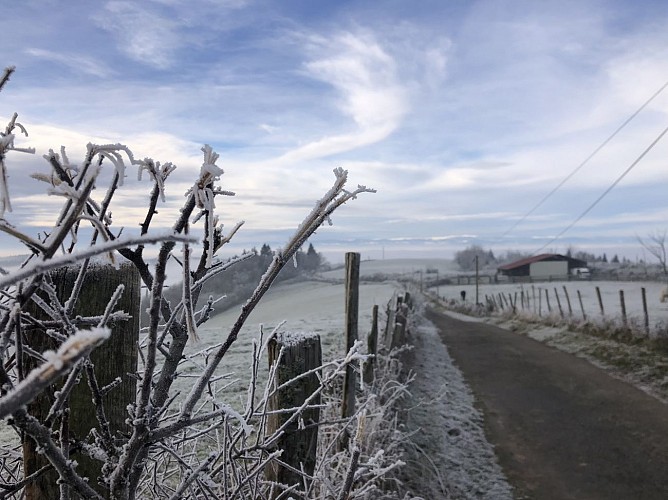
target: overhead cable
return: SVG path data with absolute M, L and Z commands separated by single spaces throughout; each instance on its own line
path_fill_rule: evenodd
M 532 208 L 522 217 L 511 226 L 501 237 L 505 237 L 532 214 L 582 168 L 599 152 L 623 129 L 668 86 L 668 80 L 641 106 L 630 116 L 606 139 L 583 161 L 570 173 L 554 188 L 548 193 Z
M 617 184 L 625 177 L 668 132 L 668 127 L 666 127 L 659 135 L 640 155 L 604 192 L 592 203 L 570 224 L 558 234 L 537 250 L 532 253 L 535 255 L 539 253 L 573 227 L 593 209 Z

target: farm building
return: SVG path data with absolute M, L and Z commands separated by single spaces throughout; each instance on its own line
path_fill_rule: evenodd
M 567 279 L 574 269 L 586 267 L 587 263 L 582 260 L 558 254 L 541 254 L 498 267 L 497 270 L 500 275 L 507 276 L 513 279 L 543 280 L 550 279 Z

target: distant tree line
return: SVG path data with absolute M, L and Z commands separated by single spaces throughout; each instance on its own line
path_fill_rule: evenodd
M 523 259 L 531 256 L 530 253 L 518 251 L 510 250 L 496 257 L 492 250 L 485 250 L 481 245 L 471 245 L 463 250 L 456 252 L 454 259 L 460 269 L 467 271 L 471 271 L 475 269 L 476 256 L 478 259 L 478 265 L 480 269 L 488 267 L 492 267 L 501 265 Z
M 475 261 L 477 256 L 479 268 L 494 267 L 514 262 L 526 258 L 531 257 L 532 253 L 513 250 L 509 250 L 499 256 L 495 256 L 492 250 L 487 250 L 479 245 L 471 245 L 466 248 L 455 253 L 454 259 L 461 270 L 467 271 L 471 271 L 475 269 Z M 588 263 L 600 263 L 629 264 L 630 260 L 625 257 L 621 259 L 615 254 L 609 262 L 606 253 L 599 255 L 583 251 L 576 251 L 570 248 L 566 252 L 566 256 L 584 261 Z
M 233 306 L 244 303 L 250 296 L 262 276 L 266 271 L 275 255 L 269 244 L 263 244 L 259 252 L 254 248 L 250 251 L 252 255 L 247 259 L 234 265 L 229 269 L 209 280 L 202 289 L 197 307 L 203 307 L 210 296 L 217 297 L 226 296 L 223 300 L 218 302 L 212 315 L 219 313 Z M 321 254 L 317 252 L 313 244 L 309 244 L 307 251 L 300 250 L 295 254 L 294 263 L 289 263 L 282 269 L 275 282 L 277 283 L 285 280 L 307 276 L 326 266 L 326 260 Z M 169 287 L 164 296 L 174 305 L 181 300 L 182 292 L 182 282 Z

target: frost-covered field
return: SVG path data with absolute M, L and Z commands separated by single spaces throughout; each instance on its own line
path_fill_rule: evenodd
M 421 272 L 425 279 L 431 272 L 435 277 L 437 271 L 442 276 L 448 274 L 453 274 L 457 272 L 457 266 L 452 260 L 440 259 L 388 259 L 384 260 L 374 260 L 362 261 L 360 267 L 360 276 L 369 278 L 379 276 L 398 277 L 419 280 L 419 275 Z M 345 271 L 342 267 L 321 274 L 325 279 L 343 279 Z
M 459 372 L 453 365 L 433 326 L 424 320 L 416 329 L 415 341 L 416 377 L 412 387 L 412 403 L 417 404 L 408 425 L 419 427 L 418 434 L 416 463 L 410 464 L 407 472 L 422 478 L 411 486 L 426 493 L 445 498 L 446 492 L 471 498 L 511 498 L 510 489 L 495 461 L 493 451 L 484 435 L 481 416 L 474 407 L 472 396 Z M 320 334 L 323 345 L 323 355 L 327 360 L 344 352 L 344 285 L 319 282 L 303 282 L 279 285 L 270 290 L 250 317 L 219 369 L 219 374 L 228 374 L 228 379 L 218 385 L 230 384 L 224 391 L 226 401 L 239 408 L 244 404 L 254 341 L 259 338 L 260 327 L 264 328 L 265 337 L 281 322 L 281 330 L 313 332 Z M 189 355 L 193 355 L 175 382 L 175 388 L 184 394 L 188 392 L 193 381 L 189 376 L 198 372 L 205 359 L 196 354 L 224 340 L 238 313 L 238 308 L 233 308 L 214 317 L 199 329 L 200 342 L 189 347 Z M 381 310 L 400 291 L 396 282 L 387 281 L 360 284 L 359 325 L 360 338 L 364 339 L 370 328 L 373 305 L 379 305 Z M 364 268 L 389 274 L 399 269 L 418 269 L 432 266 L 434 262 L 404 261 L 383 269 L 378 265 Z M 17 440 L 13 431 L 3 426 L 0 440 L 6 445 Z
M 667 285 L 657 282 L 568 281 L 564 282 L 549 282 L 530 284 L 479 284 L 479 301 L 484 302 L 485 295 L 493 295 L 498 298 L 498 294 L 517 294 L 519 305 L 521 290 L 530 298 L 531 309 L 538 313 L 538 294 L 542 292 L 542 311 L 544 315 L 548 311 L 545 299 L 545 290 L 549 291 L 549 299 L 553 312 L 558 310 L 554 289 L 558 291 L 562 307 L 567 312 L 567 306 L 563 286 L 567 289 L 574 315 L 581 316 L 580 306 L 578 300 L 577 291 L 580 291 L 585 312 L 591 318 L 600 317 L 600 309 L 596 292 L 596 287 L 600 287 L 606 317 L 612 318 L 621 316 L 620 296 L 619 291 L 624 290 L 625 303 L 628 316 L 641 318 L 643 314 L 641 287 L 646 289 L 648 312 L 651 325 L 668 323 L 668 303 L 661 303 L 659 299 L 661 290 Z M 466 291 L 466 301 L 475 301 L 475 285 L 451 285 L 438 287 L 438 292 L 441 297 L 448 299 L 460 300 L 460 291 Z M 532 297 L 537 297 L 535 302 Z
M 271 288 L 248 319 L 238 338 L 222 362 L 218 372 L 222 374 L 229 374 L 230 380 L 238 380 L 226 390 L 229 395 L 228 403 L 236 405 L 245 403 L 248 373 L 252 358 L 254 340 L 259 339 L 261 326 L 265 331 L 265 339 L 280 322 L 282 331 L 301 332 L 312 332 L 320 334 L 323 350 L 323 358 L 328 359 L 342 355 L 345 347 L 344 334 L 344 285 L 318 282 L 301 282 L 279 285 Z M 397 291 L 396 284 L 391 282 L 361 284 L 359 308 L 359 335 L 362 340 L 370 330 L 373 305 L 378 305 L 382 309 Z M 238 315 L 239 309 L 235 307 L 215 316 L 199 329 L 200 342 L 189 347 L 189 354 L 198 352 L 223 341 Z M 174 383 L 177 389 L 185 392 L 189 390 L 191 381 L 187 372 Z M 202 358 L 196 357 L 190 367 L 190 371 L 195 373 L 199 371 L 195 365 Z
M 314 332 L 320 334 L 325 360 L 341 356 L 344 350 L 344 286 L 315 282 L 303 282 L 272 287 L 248 319 L 237 340 L 225 357 L 218 370 L 218 374 L 228 376 L 218 385 L 230 384 L 223 390 L 224 397 L 228 403 L 239 408 L 245 404 L 253 350 L 253 342 L 260 337 L 260 326 L 264 327 L 265 337 L 282 321 L 282 331 Z M 200 341 L 188 347 L 186 355 L 192 357 L 183 367 L 174 383 L 174 387 L 184 397 L 189 391 L 196 375 L 200 372 L 206 358 L 195 354 L 224 341 L 239 312 L 239 308 L 232 308 L 227 311 L 215 316 L 199 329 Z M 365 338 L 371 327 L 372 305 L 379 304 L 381 311 L 397 291 L 396 284 L 392 282 L 378 283 L 360 285 L 359 326 L 360 338 Z M 0 421 L 0 443 L 14 442 L 17 435 Z M 266 380 L 266 370 L 259 374 L 260 381 Z

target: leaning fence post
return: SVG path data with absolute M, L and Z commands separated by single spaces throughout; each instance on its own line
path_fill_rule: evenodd
M 372 327 L 367 339 L 367 354 L 373 356 L 365 362 L 364 382 L 368 384 L 373 383 L 374 373 L 374 366 L 376 362 L 378 331 L 378 306 L 374 304 L 372 311 Z
M 646 291 L 646 290 L 643 286 L 641 289 L 642 302 L 643 306 L 644 318 L 644 323 L 645 331 L 649 336 L 649 319 L 647 302 Z
M 580 305 L 583 318 L 584 321 L 587 321 L 587 318 L 585 310 L 583 306 L 583 303 L 580 290 L 578 288 L 577 292 L 579 303 Z
M 318 432 L 317 424 L 320 419 L 320 396 L 317 392 L 320 384 L 317 370 L 322 364 L 322 355 L 320 337 L 314 333 L 309 334 L 285 332 L 279 334 L 268 343 L 269 367 L 277 363 L 273 385 L 273 392 L 268 402 L 268 414 L 266 428 L 266 436 L 270 436 L 280 429 L 293 414 L 280 412 L 280 410 L 303 407 L 308 401 L 308 408 L 302 411 L 301 418 L 297 418 L 286 427 L 277 442 L 277 448 L 283 450 L 280 460 L 290 467 L 286 467 L 277 461 L 271 461 L 264 470 L 267 480 L 290 485 L 297 484 L 302 485 L 304 476 L 296 472 L 302 470 L 307 476 L 312 476 L 315 469 Z M 294 379 L 294 381 L 277 391 L 275 390 Z M 307 428 L 300 428 L 300 420 L 305 424 Z M 282 493 L 280 489 L 275 494 Z
M 561 318 L 565 317 L 564 316 L 563 309 L 562 310 L 561 302 L 559 297 L 557 288 L 555 286 L 554 290 L 557 303 Z
M 103 314 L 109 300 L 119 285 L 124 285 L 124 291 L 115 309 L 129 313 L 130 319 L 111 326 L 112 330 L 111 338 L 91 353 L 90 358 L 95 380 L 100 387 L 106 386 L 119 377 L 122 382 L 102 397 L 104 411 L 112 436 L 129 432 L 127 406 L 135 401 L 136 381 L 128 375 L 137 372 L 137 346 L 139 339 L 140 301 L 140 275 L 132 264 L 125 264 L 116 269 L 112 266 L 89 265 L 74 312 L 78 316 L 93 316 Z M 67 424 L 62 430 L 68 432 L 73 438 L 84 439 L 92 429 L 101 427 L 92 401 L 91 391 L 86 383 L 87 375 L 83 375 L 81 381 L 72 391 L 69 398 L 69 418 Z M 58 476 L 50 470 L 25 487 L 25 498 L 29 500 L 60 498 L 60 491 L 56 481 Z M 50 274 L 60 301 L 64 303 L 69 297 L 80 270 L 78 266 L 58 269 Z M 101 463 L 82 454 L 73 454 L 71 458 L 78 462 L 77 471 L 83 477 L 88 477 L 90 486 L 102 493 L 103 489 L 98 486 L 97 479 L 101 474 Z M 37 453 L 37 446 L 32 439 L 26 438 L 23 442 L 24 469 L 26 477 L 49 463 L 44 456 Z M 46 418 L 54 393 L 59 386 L 50 388 L 28 406 L 29 413 L 40 420 Z M 44 331 L 36 329 L 26 333 L 26 345 L 39 352 L 54 348 L 53 342 Z M 26 372 L 34 366 L 34 362 L 28 360 L 25 364 Z
M 605 315 L 603 303 L 600 289 L 597 285 L 596 287 L 596 291 L 599 304 L 601 313 L 602 317 L 603 316 Z
M 552 313 L 550 312 L 552 311 L 549 299 L 549 291 L 546 287 L 545 292 L 546 304 L 548 309 L 548 313 Z
M 568 292 L 566 287 L 564 284 L 563 289 L 566 299 L 569 313 L 569 317 L 572 317 L 573 313 L 571 304 Z

